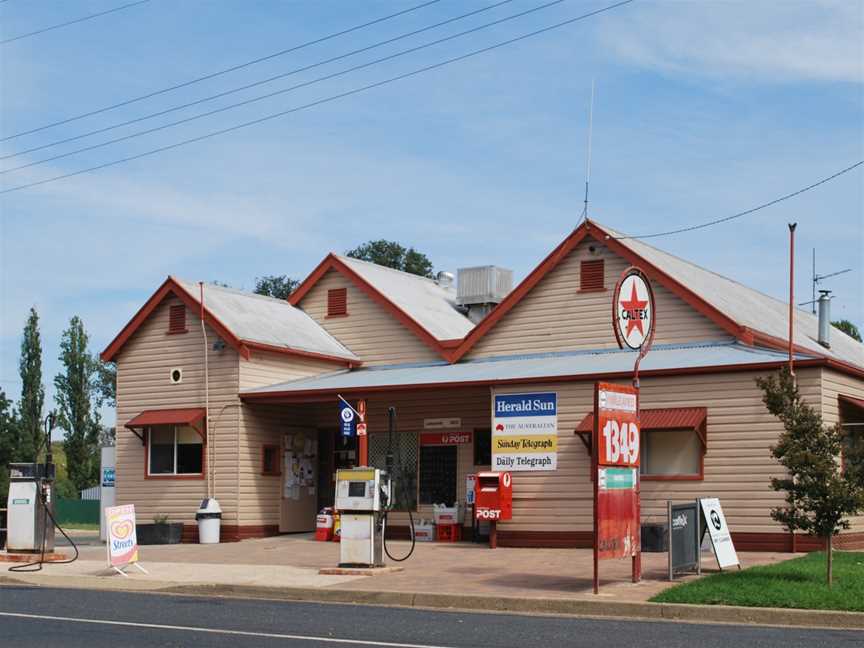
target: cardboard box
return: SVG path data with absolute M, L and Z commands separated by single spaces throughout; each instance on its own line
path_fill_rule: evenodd
M 416 542 L 435 542 L 435 525 L 430 523 L 431 524 L 415 524 L 414 530 Z

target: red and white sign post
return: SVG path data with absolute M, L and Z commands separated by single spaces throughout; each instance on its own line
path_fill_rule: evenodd
M 639 393 L 638 367 L 653 343 L 655 318 L 653 293 L 646 275 L 637 268 L 627 268 L 616 286 L 613 298 L 613 327 L 619 346 L 640 351 L 634 363 L 633 387 L 599 382 L 595 384 L 594 401 L 594 424 L 592 450 L 592 473 L 594 484 L 594 593 L 599 593 L 599 560 L 632 558 L 632 579 L 634 583 L 641 580 L 640 450 Z
M 366 401 L 362 398 L 358 403 L 357 409 L 359 414 L 359 420 L 356 427 L 357 431 L 358 447 L 358 466 L 368 466 L 368 442 L 366 416 Z

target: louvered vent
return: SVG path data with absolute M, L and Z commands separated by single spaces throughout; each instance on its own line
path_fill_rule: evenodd
M 186 307 L 183 305 L 175 305 L 170 307 L 169 316 L 169 326 L 168 333 L 170 334 L 187 333 L 186 322 Z
M 339 316 L 347 316 L 347 288 L 340 288 L 338 289 L 332 289 L 328 290 L 328 317 Z
M 604 259 L 598 259 L 596 260 L 582 261 L 580 269 L 580 291 L 600 291 L 604 290 Z

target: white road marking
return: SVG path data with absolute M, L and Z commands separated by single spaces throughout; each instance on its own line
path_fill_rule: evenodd
M 455 648 L 446 646 L 408 643 L 399 643 L 353 639 L 273 633 L 258 632 L 224 629 L 129 622 L 108 620 L 90 619 L 21 613 L 5 612 L 0 612 L 0 617 L 8 617 L 59 621 L 90 624 L 183 631 L 216 634 L 283 639 L 312 641 L 326 643 L 371 646 L 387 648 Z

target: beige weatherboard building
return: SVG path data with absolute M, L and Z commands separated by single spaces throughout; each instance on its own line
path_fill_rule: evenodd
M 573 232 L 512 291 L 503 268 L 470 268 L 454 288 L 450 274 L 433 281 L 331 253 L 286 301 L 168 277 L 101 356 L 117 362 L 117 504 L 134 504 L 142 521 L 159 514 L 186 523 L 186 540 L 195 539 L 194 514 L 204 496 L 216 496 L 223 510 L 222 541 L 279 533 L 312 531 L 318 509 L 332 505 L 334 470 L 357 463 L 356 440 L 339 435 L 337 397 L 367 401 L 370 464 L 383 467 L 388 445 L 387 409 L 396 407 L 398 426 L 394 447 L 399 507 L 432 518 L 432 503 L 465 502 L 466 475 L 491 468 L 493 452 L 494 403 L 550 402 L 535 420 L 544 434 L 532 450 L 554 459 L 513 473 L 513 519 L 498 526 L 500 545 L 570 547 L 592 545 L 592 489 L 589 451 L 594 382 L 630 382 L 635 352 L 619 350 L 610 320 L 613 287 L 627 266 L 638 265 L 649 278 L 656 300 L 655 345 L 641 365 L 642 452 L 641 493 L 643 523 L 662 520 L 668 500 L 720 497 L 738 549 L 790 550 L 793 538 L 770 518 L 769 511 L 783 500 L 768 484 L 781 471 L 769 452 L 782 428 L 766 410 L 754 379 L 787 363 L 788 305 L 590 220 Z M 829 423 L 864 423 L 864 346 L 837 330 L 820 342 L 817 317 L 796 310 L 794 355 L 801 392 Z M 839 537 L 839 546 L 864 548 L 864 516 Z M 814 538 L 798 537 L 798 549 L 819 546 Z M 405 513 L 393 515 L 397 532 L 408 524 Z

